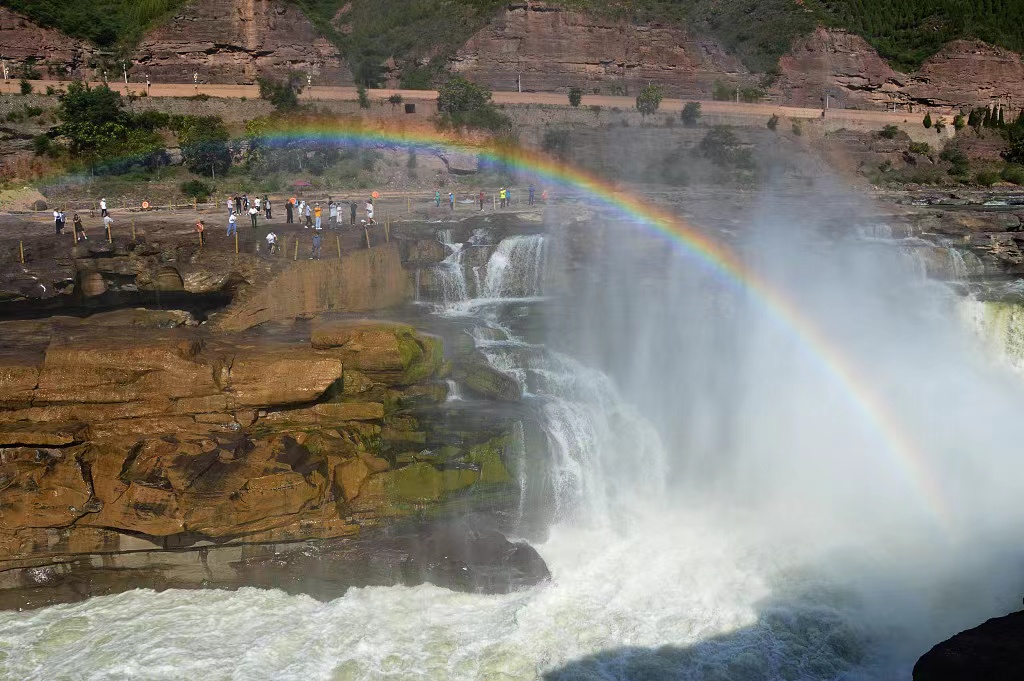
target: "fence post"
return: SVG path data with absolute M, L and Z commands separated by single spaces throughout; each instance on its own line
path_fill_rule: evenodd
M 295 244 L 293 260 L 297 262 L 297 258 L 299 247 L 299 241 L 300 241 L 299 237 L 296 237 Z
M 25 263 L 24 250 L 23 245 L 23 241 L 19 241 L 20 262 L 23 264 Z
M 385 234 L 386 242 L 389 243 L 390 221 L 389 216 L 385 216 Z
M 236 256 L 239 252 L 239 247 L 238 238 L 237 225 L 236 227 L 236 231 L 234 232 L 235 252 Z
M 110 223 L 106 223 L 106 232 L 108 243 L 112 243 L 112 237 Z
M 342 254 L 340 242 L 340 236 L 336 235 L 336 239 L 338 255 L 340 261 L 342 258 Z
M 371 248 L 369 234 L 368 229 L 364 224 L 364 234 L 367 246 L 367 250 Z
M 132 225 L 132 237 L 133 243 L 136 239 L 136 232 L 135 221 L 135 217 L 133 217 L 131 227 Z

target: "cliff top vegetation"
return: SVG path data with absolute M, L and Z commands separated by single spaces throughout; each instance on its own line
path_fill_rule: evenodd
M 89 41 L 100 47 L 110 48 L 135 45 L 146 30 L 157 23 L 183 4 L 184 0 L 0 0 L 0 4 L 24 15 L 40 25 L 56 29 L 70 36 Z

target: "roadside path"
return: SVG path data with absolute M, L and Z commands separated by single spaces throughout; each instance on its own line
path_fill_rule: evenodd
M 821 119 L 821 108 L 804 108 L 762 103 L 753 104 L 717 101 L 701 101 L 702 113 L 765 118 L 775 114 L 783 118 L 808 119 Z M 260 89 L 255 85 L 201 84 L 197 87 L 189 83 L 153 83 L 149 89 L 149 96 L 186 98 L 199 94 L 222 98 L 258 98 Z M 826 112 L 826 118 L 880 126 L 902 122 L 909 117 L 916 119 L 923 116 L 925 109 L 913 113 L 871 110 L 831 109 Z M 495 91 L 492 100 L 498 104 L 522 105 L 526 104 L 568 106 L 567 94 L 547 92 L 517 92 Z M 299 99 L 311 101 L 356 101 L 358 97 L 356 87 L 312 86 L 304 90 Z M 436 100 L 437 92 L 432 90 L 373 89 L 368 91 L 371 100 L 385 100 L 396 93 L 406 102 L 431 102 Z M 635 97 L 599 95 L 584 95 L 580 107 L 597 106 L 629 110 L 635 106 Z M 145 83 L 131 83 L 126 87 L 123 82 L 109 82 L 111 89 L 126 94 L 129 90 L 138 95 L 146 90 Z M 680 112 L 688 100 L 667 98 L 662 101 L 659 111 Z M 67 87 L 67 81 L 31 81 L 36 92 L 43 92 L 48 87 Z M 18 86 L 15 80 L 4 84 L 4 92 L 15 92 Z M 949 114 L 947 110 L 933 109 L 936 113 Z

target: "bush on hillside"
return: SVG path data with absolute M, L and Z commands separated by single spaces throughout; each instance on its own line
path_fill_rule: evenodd
M 688 127 L 695 127 L 698 123 L 701 116 L 701 106 L 700 102 L 687 102 L 684 106 L 681 113 L 681 118 L 684 125 Z
M 654 114 L 658 109 L 663 97 L 661 87 L 651 84 L 646 86 L 636 98 L 636 107 L 643 117 Z

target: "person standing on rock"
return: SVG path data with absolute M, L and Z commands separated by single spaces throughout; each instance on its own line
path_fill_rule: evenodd
M 506 190 L 503 186 L 499 192 L 499 198 L 500 208 L 506 208 L 506 197 L 507 195 Z
M 257 211 L 259 213 L 262 209 L 261 200 L 257 195 L 254 200 L 254 204 Z
M 338 204 L 329 199 L 328 208 L 329 227 L 333 228 L 337 226 L 338 222 Z
M 63 226 L 61 222 L 60 216 L 60 212 L 56 209 L 54 209 L 53 214 L 55 226 L 55 235 L 62 235 Z
M 278 252 L 277 241 L 277 235 L 272 231 L 267 234 L 266 239 L 268 245 L 268 249 L 270 254 L 275 254 Z
M 111 235 L 111 230 L 114 220 L 108 215 L 103 218 L 104 227 L 109 237 L 110 233 Z
M 75 242 L 76 243 L 80 240 L 88 240 L 80 217 L 76 212 L 73 216 L 73 223 Z
M 235 209 L 234 211 L 236 214 L 241 213 L 242 207 L 242 200 L 241 196 L 237 195 L 234 197 Z
M 315 229 L 320 230 L 322 227 L 322 209 L 319 203 L 320 202 L 316 202 L 313 213 L 314 215 Z
M 453 192 L 449 192 L 448 198 L 450 206 L 450 210 L 454 210 L 455 197 Z
M 535 205 L 535 189 L 533 184 L 531 183 L 528 188 L 529 196 L 529 205 L 531 206 Z
M 227 232 L 226 235 L 230 236 L 233 234 L 237 234 L 237 213 L 233 213 L 229 216 Z
M 293 204 L 290 200 L 286 200 L 286 224 L 293 224 L 293 213 L 294 209 Z
M 265 214 L 265 218 L 268 220 L 272 219 L 272 213 L 271 204 L 268 196 L 266 194 L 263 199 Z
M 254 230 L 257 229 L 257 220 L 259 209 L 253 202 L 248 210 L 251 221 L 252 227 Z
M 376 224 L 374 220 L 374 211 L 373 198 L 368 199 L 365 207 L 368 225 L 372 225 Z
M 318 229 L 314 231 L 312 242 L 312 249 L 310 259 L 320 259 L 320 255 L 322 240 L 321 232 Z
M 350 226 L 356 226 L 357 207 L 357 203 L 354 199 L 350 201 Z
M 205 247 L 205 224 L 203 220 L 198 220 L 195 225 L 195 231 L 199 234 L 200 247 Z
M 234 200 L 229 196 L 226 202 L 227 207 L 229 216 L 234 212 Z
M 438 207 L 439 209 L 441 198 L 441 194 L 439 189 L 438 189 L 436 190 L 435 191 L 435 201 L 436 207 Z
M 485 194 L 483 190 L 480 190 L 478 197 L 479 203 L 479 210 L 483 212 L 484 208 Z
M 100 203 L 101 217 L 108 217 L 107 203 L 105 198 L 101 198 Z
M 312 208 L 310 204 L 306 203 L 304 208 L 305 224 L 305 228 L 308 228 L 312 226 Z

